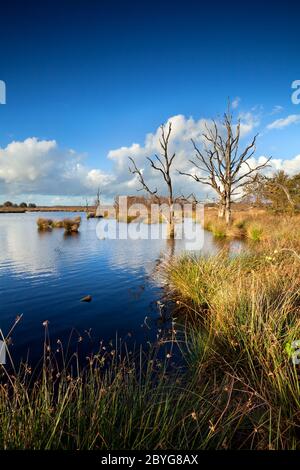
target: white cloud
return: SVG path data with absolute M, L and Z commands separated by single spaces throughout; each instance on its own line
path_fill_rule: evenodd
M 271 164 L 272 162 L 272 167 L 276 170 L 282 170 L 289 174 L 289 175 L 293 175 L 299 173 L 300 171 L 300 155 L 296 155 L 294 158 L 290 159 L 272 159 Z
M 273 158 L 269 161 L 268 166 L 261 171 L 266 175 L 270 176 L 276 172 L 282 170 L 289 175 L 293 175 L 299 173 L 300 173 L 300 155 L 296 155 L 296 156 L 290 159 L 278 158 Z M 257 158 L 251 158 L 248 162 L 250 167 L 254 167 L 266 162 L 267 157 L 261 156 Z
M 241 128 L 240 126 L 241 132 L 241 137 L 244 137 L 251 133 L 255 131 L 255 129 L 259 127 L 260 123 L 260 117 L 258 114 L 251 112 L 243 112 L 239 114 L 238 118 L 240 119 L 241 123 Z
M 291 124 L 295 124 L 300 122 L 300 115 L 294 114 L 295 115 L 290 115 L 285 118 L 283 118 L 276 120 L 268 125 L 267 128 L 268 129 L 270 130 L 275 129 L 282 129 L 287 127 L 291 125 Z
M 0 149 L 0 180 L 2 180 L 6 183 L 25 182 L 33 182 L 38 179 L 41 178 L 48 173 L 51 165 L 51 161 L 48 157 L 53 154 L 57 148 L 55 141 L 39 141 L 35 138 L 29 138 L 22 142 L 12 142 L 4 149 Z
M 161 151 L 159 142 L 160 134 L 159 126 L 154 132 L 146 134 L 144 143 L 134 143 L 129 146 L 110 150 L 107 157 L 112 167 L 111 171 L 104 171 L 100 168 L 88 166 L 86 156 L 79 154 L 73 150 L 65 150 L 59 147 L 55 140 L 48 141 L 35 138 L 29 138 L 22 142 L 12 142 L 5 148 L 0 148 L 0 194 L 4 197 L 17 201 L 21 198 L 28 201 L 40 202 L 51 204 L 58 203 L 65 204 L 70 203 L 81 204 L 88 196 L 92 201 L 99 185 L 106 201 L 112 200 L 115 195 L 122 195 L 135 194 L 139 187 L 137 178 L 129 172 L 129 155 L 134 159 L 138 167 L 142 170 L 149 187 L 156 188 L 163 194 L 165 187 L 160 174 L 151 168 L 146 157 L 153 157 Z M 197 120 L 180 115 L 170 117 L 167 123 L 172 122 L 172 133 L 170 143 L 170 152 L 176 152 L 173 175 L 174 189 L 177 194 L 189 194 L 194 191 L 199 197 L 213 194 L 209 187 L 195 182 L 190 178 L 179 175 L 176 169 L 188 172 L 195 173 L 196 167 L 188 161 L 195 158 L 195 153 L 190 139 L 195 139 L 201 148 L 203 141 L 203 132 L 212 124 L 212 120 L 202 119 Z M 241 146 L 251 140 L 255 130 L 260 125 L 260 116 L 253 112 L 248 113 L 240 113 L 239 117 L 241 121 Z M 288 172 L 300 172 L 300 155 L 290 160 L 279 159 L 273 160 L 272 171 L 281 168 Z M 261 162 L 265 157 L 260 157 Z
M 19 194 L 25 194 L 76 196 L 86 195 L 95 193 L 96 188 L 100 185 L 104 187 L 112 181 L 112 177 L 97 169 L 89 169 L 84 163 L 84 156 L 78 154 L 73 150 L 63 150 L 58 146 L 56 141 L 39 140 L 34 137 L 18 142 L 14 141 L 8 144 L 6 148 L 0 148 L 0 194 L 10 195 L 15 196 Z
M 240 97 L 236 97 L 232 102 L 233 103 L 231 105 L 233 109 L 237 109 L 240 103 L 241 99 Z

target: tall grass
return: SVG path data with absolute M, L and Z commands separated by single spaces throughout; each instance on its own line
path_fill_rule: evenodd
M 218 218 L 216 210 L 210 208 L 210 210 L 206 209 L 204 217 L 203 226 L 206 230 L 211 231 L 216 238 L 229 238 L 227 239 L 237 238 L 254 241 L 263 241 L 274 242 L 279 239 L 287 241 L 294 241 L 299 236 L 300 218 L 299 214 L 294 216 L 288 215 L 282 215 L 280 216 L 272 214 L 264 210 L 251 209 L 244 211 L 234 210 L 232 224 L 228 226 Z
M 222 254 L 212 258 L 193 258 L 187 257 L 174 261 L 168 272 L 178 304 L 194 320 L 193 334 L 188 338 L 199 351 L 206 350 L 196 360 L 199 368 L 209 382 L 213 380 L 212 396 L 215 388 L 221 390 L 222 384 L 226 377 L 233 381 L 232 395 L 228 406 L 232 409 L 233 417 L 240 413 L 241 420 L 235 429 L 233 419 L 230 435 L 234 440 L 234 446 L 269 449 L 292 449 L 300 447 L 299 431 L 300 395 L 299 369 L 293 363 L 287 351 L 291 342 L 300 338 L 300 290 L 299 286 L 300 268 L 300 261 L 294 253 L 274 250 L 272 253 L 262 252 L 255 255 L 246 255 L 231 259 Z
M 261 241 L 263 238 L 264 231 L 262 227 L 256 224 L 249 224 L 249 225 L 246 230 L 246 234 L 247 238 L 253 241 Z
M 23 365 L 18 372 L 10 374 L 3 368 L 0 389 L 0 448 L 5 449 L 157 449 L 217 448 L 229 443 L 228 437 L 232 421 L 235 417 L 220 406 L 220 396 L 226 402 L 227 392 L 211 394 L 206 383 L 198 379 L 198 368 L 185 373 L 171 365 L 172 358 L 166 353 L 163 359 L 156 348 L 146 354 L 141 352 L 131 355 L 127 352 L 122 356 L 118 350 L 106 351 L 89 358 L 85 369 L 80 366 L 76 354 L 71 362 L 59 368 L 56 361 L 50 358 L 49 347 L 46 343 L 44 361 L 40 376 L 36 376 L 27 365 Z M 214 422 L 219 424 L 218 430 L 214 429 Z

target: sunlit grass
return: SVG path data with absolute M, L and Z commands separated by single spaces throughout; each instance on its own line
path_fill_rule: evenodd
M 245 255 L 230 259 L 223 254 L 210 258 L 195 258 L 185 257 L 174 261 L 168 272 L 174 296 L 181 307 L 193 320 L 194 325 L 198 317 L 198 329 L 194 326 L 192 337 L 201 352 L 205 346 L 205 356 L 200 352 L 201 357 L 198 363 L 201 370 L 205 364 L 209 379 L 215 376 L 215 387 L 219 388 L 226 375 L 235 382 L 235 390 L 229 404 L 236 412 L 239 406 L 246 419 L 243 426 L 244 446 L 252 448 L 276 449 L 299 448 L 298 419 L 300 412 L 300 393 L 299 372 L 287 352 L 287 345 L 300 338 L 300 290 L 299 286 L 300 268 L 300 260 L 291 252 L 273 250 L 263 251 L 253 255 Z M 203 332 L 207 333 L 203 347 Z
M 280 241 L 286 243 L 290 242 L 294 243 L 299 239 L 300 231 L 300 215 L 278 215 L 270 213 L 265 210 L 251 209 L 243 211 L 237 210 L 233 210 L 232 217 L 232 223 L 228 226 L 218 217 L 216 209 L 205 210 L 203 226 L 206 230 L 210 231 L 217 238 L 223 238 L 232 239 L 236 238 L 262 242 L 262 241 L 271 242 Z

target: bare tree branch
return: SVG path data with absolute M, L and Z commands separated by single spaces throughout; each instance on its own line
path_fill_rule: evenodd
M 129 170 L 131 174 L 137 175 L 138 180 L 142 187 L 143 188 L 137 189 L 139 190 L 143 190 L 143 189 L 150 194 L 150 195 L 155 196 L 157 192 L 157 187 L 156 189 L 152 191 L 147 185 L 142 174 L 141 170 L 138 169 L 133 158 L 132 157 L 128 157 L 131 162 L 132 162 L 133 166 L 133 168 L 129 167 Z
M 169 143 L 172 130 L 172 123 L 170 122 L 168 126 L 167 131 L 164 125 L 161 126 L 161 136 L 159 141 L 162 151 L 160 155 L 155 154 L 155 162 L 153 158 L 147 157 L 148 160 L 152 169 L 158 172 L 162 175 L 163 179 L 166 184 L 168 192 L 168 198 L 170 210 L 169 219 L 169 234 L 172 239 L 174 236 L 174 214 L 173 205 L 175 201 L 173 194 L 173 188 L 171 172 L 171 168 L 177 153 L 169 154 Z M 133 158 L 129 157 L 133 167 L 129 167 L 129 171 L 136 176 L 141 186 L 140 190 L 144 190 L 152 196 L 156 196 L 157 200 L 161 199 L 157 194 L 157 187 L 155 190 L 151 190 L 145 180 L 141 170 L 137 166 Z
M 261 170 L 269 165 L 270 158 L 263 163 L 253 166 L 249 166 L 249 161 L 255 153 L 256 149 L 256 143 L 258 135 L 255 135 L 252 141 L 243 151 L 239 152 L 241 132 L 241 127 L 240 120 L 235 127 L 232 122 L 232 117 L 229 106 L 228 110 L 224 115 L 223 123 L 219 126 L 213 119 L 212 126 L 205 125 L 205 131 L 202 135 L 204 140 L 203 151 L 201 151 L 193 139 L 192 142 L 195 153 L 196 160 L 189 160 L 200 173 L 195 173 L 179 171 L 180 174 L 190 177 L 197 182 L 211 186 L 219 195 L 221 210 L 220 215 L 225 215 L 227 224 L 231 221 L 231 209 L 232 197 L 257 174 Z M 248 171 L 243 171 L 245 166 Z M 207 176 L 201 176 L 204 172 Z

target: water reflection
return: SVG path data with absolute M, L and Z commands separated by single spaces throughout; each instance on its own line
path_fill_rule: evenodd
M 37 216 L 49 217 L 49 214 L 0 214 L 0 327 L 4 332 L 8 330 L 17 315 L 23 313 L 23 320 L 15 333 L 14 342 L 14 353 L 24 357 L 29 349 L 31 356 L 39 355 L 42 347 L 43 328 L 42 324 L 44 320 L 49 320 L 51 334 L 56 338 L 67 338 L 73 327 L 83 336 L 85 331 L 90 331 L 90 336 L 98 344 L 101 339 L 108 340 L 118 335 L 126 338 L 129 331 L 133 341 L 138 343 L 150 340 L 157 334 L 153 329 L 145 327 L 144 320 L 147 316 L 147 325 L 154 325 L 159 317 L 157 302 L 161 297 L 162 282 L 153 275 L 162 262 L 167 263 L 176 255 L 186 250 L 188 240 L 144 239 L 144 235 L 150 228 L 155 231 L 165 230 L 166 225 L 158 225 L 152 228 L 143 223 L 137 228 L 143 235 L 142 239 L 127 239 L 111 240 L 107 236 L 100 240 L 97 236 L 98 221 L 94 219 L 87 220 L 82 213 L 82 223 L 79 234 L 64 236 L 64 231 L 56 228 L 51 232 L 38 232 L 36 225 Z M 218 252 L 224 246 L 224 242 L 216 242 L 210 233 L 204 231 L 197 225 L 199 238 L 194 249 L 195 253 L 209 254 Z M 111 220 L 109 226 L 118 225 L 119 233 L 125 233 L 129 225 Z M 237 252 L 242 248 L 240 243 L 230 243 L 229 251 Z M 93 299 L 91 303 L 83 303 L 79 300 L 86 295 L 91 295 Z M 63 218 L 63 213 L 51 214 L 51 218 Z M 129 224 L 134 232 L 134 224 Z

